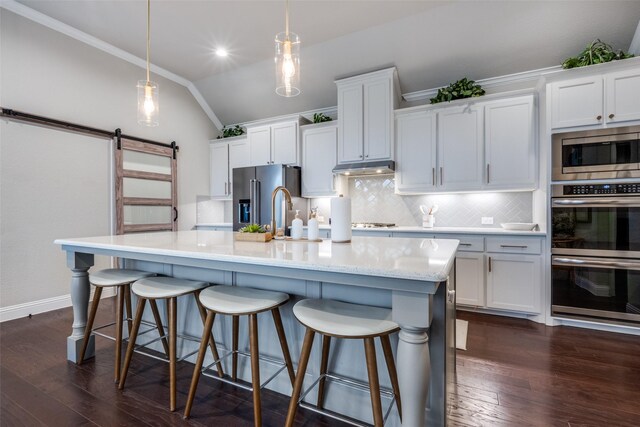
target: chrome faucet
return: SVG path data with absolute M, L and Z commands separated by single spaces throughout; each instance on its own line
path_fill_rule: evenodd
M 289 210 L 293 210 L 293 205 L 290 192 L 283 186 L 279 186 L 274 189 L 272 193 L 271 206 L 271 232 L 275 238 L 277 231 L 277 225 L 275 215 L 275 200 L 278 192 L 282 191 L 284 195 L 288 205 Z

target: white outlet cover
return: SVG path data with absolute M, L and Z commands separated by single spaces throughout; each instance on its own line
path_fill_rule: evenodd
M 481 224 L 486 225 L 490 225 L 494 224 L 494 218 L 492 217 L 481 217 Z

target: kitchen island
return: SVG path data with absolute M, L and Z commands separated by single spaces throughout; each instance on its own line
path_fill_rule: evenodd
M 458 240 L 401 238 L 353 237 L 352 243 L 290 241 L 274 241 L 263 243 L 235 241 L 232 232 L 210 231 L 181 231 L 55 240 L 67 254 L 67 263 L 72 272 L 71 291 L 74 314 L 72 333 L 67 342 L 68 359 L 76 363 L 85 328 L 90 290 L 87 271 L 94 263 L 94 255 L 119 257 L 124 266 L 182 278 L 205 280 L 211 283 L 285 291 L 291 295 L 294 302 L 301 297 L 338 299 L 346 302 L 391 307 L 393 319 L 402 327 L 398 339 L 396 362 L 403 405 L 403 426 L 418 426 L 427 425 L 440 426 L 446 423 L 446 385 L 455 367 L 455 281 L 453 274 Z M 336 385 L 328 391 L 325 407 L 350 416 L 367 419 L 370 413 L 368 396 L 361 396 L 353 389 Z M 330 370 L 356 379 L 366 379 L 363 349 L 352 343 L 341 343 L 332 348 Z M 180 302 L 178 314 L 181 331 L 199 337 L 202 326 L 192 301 Z M 299 354 L 303 329 L 291 314 L 291 302 L 283 311 L 283 318 L 294 362 Z M 265 321 L 260 327 L 260 347 L 267 354 L 278 345 L 274 334 Z M 213 334 L 223 347 L 230 341 L 228 324 L 219 322 Z M 268 387 L 286 394 L 290 393 L 290 384 L 284 379 L 270 382 Z M 310 361 L 308 375 L 318 375 L 319 355 L 315 354 Z M 240 378 L 249 378 L 248 367 L 241 371 Z M 87 354 L 93 355 L 92 341 Z M 190 350 L 186 345 L 178 350 Z

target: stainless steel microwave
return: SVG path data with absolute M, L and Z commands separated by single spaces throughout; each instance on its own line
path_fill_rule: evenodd
M 608 129 L 590 130 L 552 135 L 552 179 L 556 181 L 601 179 L 630 178 L 640 177 L 640 126 L 633 126 Z

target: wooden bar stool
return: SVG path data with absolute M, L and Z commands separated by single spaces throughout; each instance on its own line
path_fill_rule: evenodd
M 201 373 L 206 350 L 206 335 L 212 328 L 216 314 L 233 315 L 233 326 L 232 351 L 225 356 L 232 355 L 232 382 L 237 381 L 238 331 L 239 316 L 249 316 L 250 350 L 252 381 L 252 388 L 247 388 L 253 392 L 254 415 L 254 426 L 262 426 L 260 390 L 286 367 L 292 386 L 295 378 L 293 367 L 279 311 L 279 307 L 287 302 L 289 298 L 288 294 L 244 287 L 230 286 L 211 286 L 200 293 L 199 297 L 202 304 L 207 310 L 203 336 L 195 366 L 184 415 L 185 419 L 189 417 Z M 257 315 L 265 311 L 271 311 L 282 350 L 284 358 L 283 366 L 264 383 L 260 383 Z M 218 356 L 214 353 L 214 360 L 218 360 Z
M 352 380 L 346 380 L 327 372 L 329 351 L 331 338 L 360 339 L 364 340 L 367 369 L 369 382 L 368 386 L 372 402 L 374 426 L 382 427 L 392 407 L 392 402 L 384 417 L 382 413 L 381 394 L 378 377 L 374 338 L 380 338 L 393 390 L 382 392 L 390 395 L 395 401 L 401 420 L 401 403 L 397 375 L 389 335 L 399 330 L 399 326 L 391 320 L 391 309 L 352 304 L 330 300 L 318 299 L 307 299 L 299 302 L 293 308 L 294 315 L 306 328 L 298 369 L 286 420 L 286 427 L 292 427 L 297 408 L 305 396 L 315 385 L 319 384 L 317 405 L 313 410 L 344 421 L 353 423 L 351 420 L 323 411 L 324 391 L 325 382 L 327 378 L 341 382 L 363 384 Z M 314 337 L 316 332 L 323 335 L 323 342 L 320 377 L 300 396 Z
M 170 368 L 170 410 L 174 411 L 176 407 L 176 368 L 177 320 L 177 298 L 184 295 L 193 294 L 203 322 L 205 318 L 205 312 L 198 298 L 198 294 L 210 284 L 204 282 L 173 278 L 174 277 L 149 277 L 137 281 L 131 286 L 131 290 L 138 298 L 138 303 L 125 358 L 118 389 L 123 390 L 134 350 L 137 337 L 146 301 L 150 302 L 157 327 L 162 339 L 165 339 L 164 329 L 154 300 L 163 299 L 168 300 L 168 330 L 169 344 L 166 352 L 168 356 Z M 218 360 L 218 354 L 210 327 L 205 332 L 203 341 L 210 346 L 214 355 Z M 222 365 L 218 362 L 218 375 L 223 376 Z
M 89 282 L 96 288 L 88 317 L 78 364 L 82 364 L 92 332 L 111 339 L 114 338 L 95 331 L 116 324 L 115 348 L 114 379 L 116 383 L 120 380 L 121 360 L 122 330 L 123 316 L 123 309 L 126 305 L 129 335 L 131 332 L 131 323 L 130 319 L 132 315 L 130 292 L 130 284 L 140 279 L 154 275 L 153 273 L 127 269 L 103 269 L 89 274 Z M 102 292 L 104 287 L 118 287 L 115 322 L 95 328 L 93 327 Z

